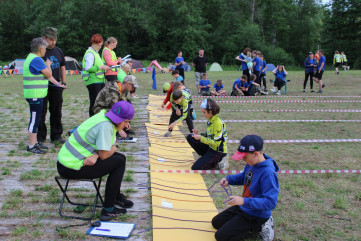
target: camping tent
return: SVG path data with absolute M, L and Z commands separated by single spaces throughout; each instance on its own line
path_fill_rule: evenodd
M 14 62 L 15 64 L 15 69 L 14 74 L 22 74 L 23 72 L 23 67 L 25 60 L 26 59 L 16 59 L 10 63 L 9 64 L 8 66 L 11 66 Z
M 267 64 L 267 68 L 266 71 L 272 71 L 277 68 L 272 64 Z
M 209 71 L 223 71 L 223 70 L 219 63 L 215 62 L 213 63 L 212 63 L 209 69 Z
M 147 68 L 148 72 L 151 72 L 151 68 L 153 65 L 159 69 L 160 69 L 161 72 L 164 72 L 164 70 L 161 66 L 157 61 L 158 60 L 153 60 Z
M 131 59 L 132 63 L 133 63 L 132 65 L 132 69 L 143 69 L 144 67 L 141 61 L 133 59 Z
M 79 64 L 77 60 L 71 57 L 67 56 L 65 56 L 66 65 L 65 66 L 66 70 L 68 70 L 81 71 L 82 69 Z

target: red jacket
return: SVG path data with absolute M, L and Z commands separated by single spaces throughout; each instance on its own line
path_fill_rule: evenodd
M 165 106 L 170 100 L 170 97 L 173 92 L 173 83 L 172 85 L 171 83 L 170 88 L 167 93 L 167 95 L 163 102 Z M 169 103 L 169 105 L 165 108 L 170 109 L 172 107 L 171 103 Z

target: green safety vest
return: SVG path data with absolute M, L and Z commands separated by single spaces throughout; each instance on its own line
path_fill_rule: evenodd
M 207 125 L 207 132 L 202 134 L 201 142 L 205 144 L 209 145 L 209 147 L 216 151 L 224 153 L 227 153 L 227 144 L 228 136 L 225 123 L 224 122 L 220 117 L 219 119 L 218 113 L 208 120 Z M 219 131 L 217 136 L 215 135 L 215 131 Z
M 86 138 L 86 134 L 93 128 L 99 124 L 105 122 L 111 122 L 111 120 L 105 116 L 107 110 L 102 110 L 97 114 L 88 119 L 79 126 L 68 139 L 62 147 L 58 155 L 58 159 L 61 164 L 66 167 L 72 169 L 76 170 L 80 170 L 86 157 L 89 157 L 97 152 L 95 144 L 88 142 Z M 117 131 L 115 127 L 114 128 L 112 138 L 112 144 L 115 140 L 115 136 Z
M 116 61 L 117 59 L 116 55 L 114 51 L 106 47 L 104 47 L 102 53 L 102 59 L 105 64 L 104 54 L 104 50 L 109 50 L 109 51 L 111 55 L 112 61 Z M 113 68 L 110 70 L 117 72 L 118 70 L 118 68 Z
M 43 74 L 37 75 L 35 75 L 31 73 L 29 68 L 30 64 L 34 58 L 38 57 L 40 57 L 32 53 L 30 53 L 26 59 L 24 63 L 23 70 L 23 79 L 24 97 L 27 98 L 45 98 L 48 92 L 48 78 L 46 78 Z
M 341 61 L 341 55 L 339 54 L 335 54 L 334 57 L 334 62 L 333 60 L 334 64 L 336 63 L 340 63 Z
M 347 62 L 347 60 L 346 55 L 341 55 L 342 62 Z
M 82 78 L 85 82 L 86 80 L 85 84 L 88 85 L 96 83 L 105 83 L 105 80 L 104 71 L 99 69 L 99 67 L 103 65 L 105 65 L 104 64 L 98 53 L 96 52 L 92 49 L 88 49 L 84 55 L 82 65 L 83 63 L 83 71 Z M 94 56 L 94 62 L 93 66 L 97 67 L 98 69 L 96 72 L 89 72 L 84 70 L 85 64 L 85 57 L 88 53 L 92 53 Z

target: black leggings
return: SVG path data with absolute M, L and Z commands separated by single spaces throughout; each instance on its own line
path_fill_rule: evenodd
M 312 91 L 313 87 L 313 81 L 314 73 L 312 72 L 308 73 L 305 73 L 305 78 L 303 86 L 303 89 L 306 89 L 307 81 L 308 81 L 308 77 L 310 77 L 310 88 Z
M 248 67 L 246 70 L 243 70 L 243 75 L 246 75 L 247 76 L 247 80 L 250 81 L 250 75 Z
M 227 209 L 215 216 L 212 220 L 212 225 L 217 231 L 215 234 L 215 239 L 218 241 L 237 241 L 253 236 L 257 234 L 261 231 L 263 225 L 268 219 L 253 217 L 243 212 L 239 206 L 235 205 Z
M 69 178 L 85 178 L 90 179 L 95 178 L 99 178 L 109 174 L 106 183 L 105 192 L 104 207 L 106 208 L 113 207 L 115 199 L 120 199 L 120 188 L 124 173 L 125 169 L 126 162 L 126 158 L 122 153 L 115 152 L 114 154 L 106 159 L 102 160 L 99 157 L 95 164 L 91 166 L 83 166 L 80 170 L 76 170 L 68 168 L 57 162 L 57 166 L 58 172 L 62 177 Z
M 260 71 L 258 71 L 254 70 L 253 72 L 254 76 L 255 74 L 257 78 L 256 78 L 255 82 L 260 85 L 261 85 L 260 75 Z
M 89 94 L 90 105 L 89 106 L 89 115 L 90 117 L 94 115 L 93 108 L 96 98 L 99 92 L 104 88 L 105 84 L 103 83 L 95 83 L 97 84 L 93 84 L 87 85 L 87 87 Z
M 278 78 L 277 77 L 274 83 L 274 86 L 277 87 L 278 90 L 280 90 L 284 83 L 285 83 L 282 79 Z
M 215 167 L 222 159 L 224 157 L 227 155 L 226 153 L 218 152 L 212 149 L 207 145 L 198 141 L 193 138 L 193 134 L 189 134 L 187 137 L 187 140 L 190 145 L 197 153 L 197 154 L 201 156 L 192 166 L 192 170 L 208 170 Z
M 187 116 L 185 120 L 186 120 L 187 125 L 190 132 L 191 133 L 192 133 L 194 128 L 191 111 L 192 110 L 188 109 Z M 176 111 L 172 106 L 172 113 L 169 121 L 169 125 L 180 118 L 182 116 L 178 116 L 176 113 Z M 181 110 L 181 114 L 183 115 L 183 113 Z M 173 130 L 168 130 L 171 131 Z

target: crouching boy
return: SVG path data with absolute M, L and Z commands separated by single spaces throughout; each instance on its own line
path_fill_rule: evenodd
M 243 185 L 243 192 L 242 197 L 238 196 L 231 196 L 227 204 L 232 206 L 213 218 L 212 223 L 213 227 L 217 229 L 215 235 L 216 241 L 237 240 L 241 240 L 259 234 L 263 240 L 273 240 L 274 235 L 273 224 L 272 210 L 276 207 L 278 198 L 279 188 L 277 173 L 279 168 L 274 160 L 263 152 L 263 139 L 256 135 L 249 135 L 242 138 L 238 151 L 231 157 L 237 161 L 243 159 L 246 165 L 242 173 L 234 175 L 230 175 L 220 181 L 220 185 L 225 187 L 229 185 Z

